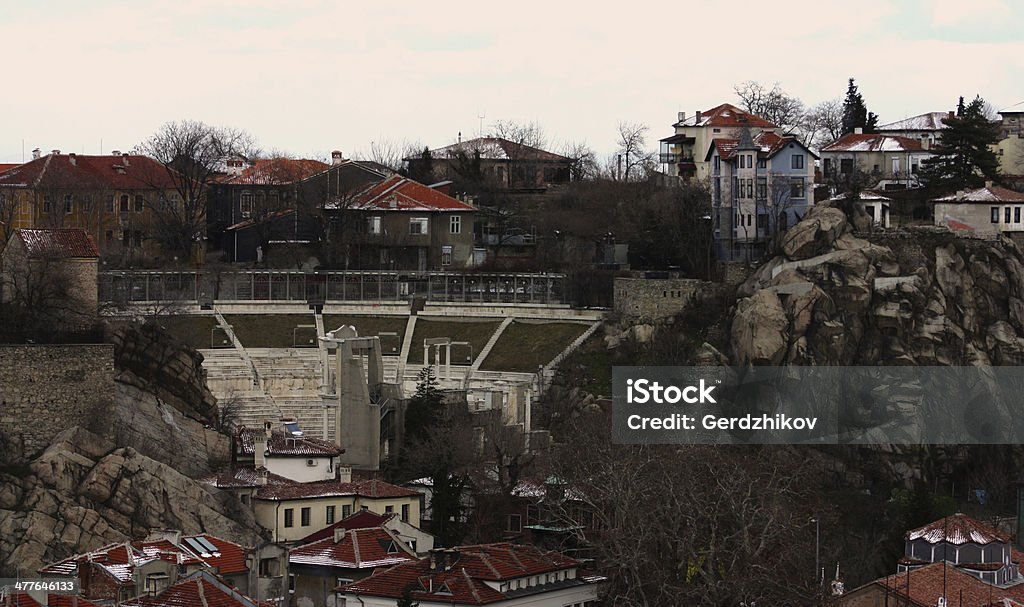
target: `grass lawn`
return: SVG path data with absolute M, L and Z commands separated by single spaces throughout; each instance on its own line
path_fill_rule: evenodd
M 481 366 L 482 370 L 518 372 L 536 372 L 539 366 L 546 365 L 587 329 L 589 325 L 577 323 L 537 323 L 513 322 L 502 334 L 492 350 Z
M 386 356 L 400 356 L 408 316 L 370 316 L 354 315 L 350 316 L 338 315 L 324 315 L 324 329 L 329 332 L 338 328 L 343 325 L 353 325 L 360 336 L 373 336 L 382 333 L 396 333 L 398 336 L 385 336 L 381 337 L 382 354 Z
M 176 315 L 156 318 L 155 322 L 166 328 L 169 333 L 196 349 L 211 349 L 211 332 L 217 325 L 216 318 L 212 315 Z M 217 332 L 223 336 L 222 332 Z
M 429 338 L 440 338 L 447 337 L 456 342 L 469 342 L 472 349 L 472 357 L 476 357 L 501 323 L 497 320 L 489 321 L 471 321 L 429 320 L 420 317 L 416 323 L 411 348 L 408 359 L 409 364 L 423 364 L 423 340 Z M 471 364 L 469 348 L 465 346 L 453 346 L 452 351 L 452 363 L 462 365 Z
M 273 315 L 261 314 L 225 316 L 225 320 L 232 326 L 236 335 L 243 346 L 250 348 L 316 347 L 315 317 L 310 314 L 279 314 Z M 311 325 L 311 327 L 299 329 L 297 334 L 299 343 L 295 344 L 295 330 L 298 325 Z

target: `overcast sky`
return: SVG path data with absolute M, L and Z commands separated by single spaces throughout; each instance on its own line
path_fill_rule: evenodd
M 540 123 L 555 152 L 567 141 L 584 141 L 600 153 L 613 152 L 618 121 L 649 124 L 649 145 L 668 135 L 678 111 L 692 112 L 735 100 L 733 85 L 748 80 L 777 83 L 809 105 L 844 95 L 848 77 L 855 77 L 869 108 L 886 122 L 925 112 L 952 109 L 959 95 L 981 95 L 999 109 L 1024 100 L 1024 3 L 1013 0 L 860 1 L 598 2 L 516 0 L 512 2 L 378 2 L 173 0 L 165 2 L 3 2 L 0 12 L 3 86 L 0 101 L 0 162 L 18 162 L 35 147 L 90 154 L 131 148 L 168 120 L 192 119 L 249 130 L 264 147 L 307 157 L 367 152 L 372 141 L 415 141 L 436 148 L 487 129 L 497 120 Z

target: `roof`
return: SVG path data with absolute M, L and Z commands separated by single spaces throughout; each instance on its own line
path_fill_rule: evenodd
M 209 565 L 216 568 L 219 575 L 226 575 L 247 572 L 248 568 L 246 564 L 246 551 L 241 545 L 207 534 L 199 534 L 181 538 L 182 543 L 190 547 L 196 546 L 193 551 L 198 551 L 205 543 L 213 546 L 217 550 L 210 552 L 198 552 L 200 558 Z
M 176 583 L 157 596 L 144 596 L 122 604 L 126 607 L 192 607 L 196 606 L 211 607 L 255 607 L 261 605 L 208 572 L 202 571 L 193 574 Z
M 681 127 L 686 126 L 709 127 L 739 127 L 780 128 L 776 124 L 731 104 L 725 103 L 700 113 L 700 121 L 696 114 L 676 123 L 674 126 Z
M 267 454 L 271 456 L 292 457 L 335 457 L 342 454 L 343 450 L 333 443 L 321 439 L 310 437 L 296 437 L 282 432 L 274 431 L 267 441 Z M 263 429 L 243 428 L 238 433 L 237 449 L 239 454 L 250 455 L 255 454 L 255 442 L 258 436 L 265 434 Z
M 1022 101 L 1003 109 L 998 111 L 999 114 L 1009 114 L 1024 113 L 1024 101 Z
M 905 572 L 877 579 L 847 594 L 851 594 L 857 590 L 873 586 L 881 587 L 888 594 L 892 594 L 919 607 L 934 607 L 941 596 L 952 597 L 959 604 L 977 607 L 1000 604 L 1004 598 L 1020 603 L 1024 600 L 1024 584 L 1002 587 L 986 583 L 974 576 L 944 562 L 938 562 Z
M 95 259 L 99 257 L 99 252 L 92 237 L 86 230 L 79 228 L 63 228 L 59 229 L 16 229 L 14 236 L 22 242 L 30 258 L 55 259 L 62 258 L 82 258 Z
M 865 190 L 859 193 L 858 198 L 859 201 L 872 201 L 891 202 L 893 199 L 873 190 Z M 843 193 L 835 195 L 829 200 L 844 200 L 848 198 L 849 194 L 847 193 Z
M 545 551 L 536 547 L 502 543 L 496 544 L 459 547 L 449 551 L 436 551 L 429 557 L 398 565 L 359 581 L 340 587 L 338 593 L 345 593 L 395 598 L 400 598 L 405 588 L 413 588 L 412 599 L 418 601 L 481 605 L 502 601 L 522 594 L 537 593 L 602 581 L 601 577 L 589 578 L 581 576 L 528 588 L 502 592 L 486 584 L 487 581 L 498 582 L 576 568 L 580 562 L 558 553 Z
M 325 528 L 311 534 L 300 540 L 301 543 L 311 543 L 326 538 L 333 537 L 334 529 L 356 529 L 382 526 L 385 522 L 398 515 L 397 513 L 381 514 L 376 513 L 369 510 L 360 510 L 347 517 Z
M 280 158 L 263 159 L 257 160 L 238 175 L 225 180 L 223 183 L 230 185 L 284 185 L 304 180 L 331 167 L 324 162 L 308 159 L 295 159 L 279 157 Z
M 954 193 L 938 198 L 932 199 L 932 202 L 975 202 L 980 203 L 1003 202 L 1024 202 L 1024 194 L 1000 187 L 996 186 L 986 186 L 986 187 Z
M 435 158 L 450 158 L 461 152 L 470 155 L 479 152 L 481 160 L 520 160 L 527 159 L 545 162 L 572 162 L 569 158 L 528 145 L 511 141 L 500 137 L 481 137 L 430 150 L 431 155 Z M 419 154 L 403 159 L 407 161 L 413 161 L 421 159 Z
M 899 136 L 880 134 L 864 134 L 848 133 L 821 149 L 822 152 L 907 152 L 924 151 L 920 140 Z
M 289 208 L 274 211 L 244 220 L 227 227 L 224 231 L 232 231 L 243 230 L 255 226 L 285 218 L 295 213 L 295 209 Z
M 19 166 L 21 166 L 21 163 L 0 163 L 0 173 L 1 173 Z
M 289 553 L 289 562 L 293 564 L 312 565 L 348 569 L 369 569 L 389 566 L 417 560 L 416 556 L 399 537 L 389 530 L 381 527 L 369 527 L 345 531 L 339 542 L 334 541 L 333 532 L 326 538 L 292 548 Z
M 877 127 L 876 130 L 881 132 L 890 131 L 931 131 L 940 130 L 947 127 L 942 121 L 950 116 L 951 112 L 930 112 L 923 114 L 907 118 L 886 124 Z
M 1004 543 L 1008 542 L 1008 538 L 992 527 L 961 513 L 957 513 L 940 519 L 922 527 L 908 531 L 905 537 L 910 541 L 922 539 L 931 544 L 936 544 L 945 542 L 955 545 L 962 545 L 970 542 L 983 545 L 995 542 Z
M 412 180 L 398 175 L 394 175 L 381 182 L 372 184 L 355 196 L 353 201 L 349 204 L 349 209 L 414 212 L 476 212 L 476 207 L 458 200 L 444 193 Z
M 65 595 L 47 594 L 46 605 L 40 603 L 27 594 L 23 593 L 13 593 L 9 596 L 10 600 L 9 607 L 98 607 L 97 604 L 80 597 Z M 1 604 L 7 607 L 8 603 L 4 600 Z
M 0 187 L 102 190 L 175 189 L 181 177 L 157 161 L 146 156 L 128 154 L 95 156 L 71 154 L 49 154 L 0 173 Z
M 791 144 L 797 144 L 815 158 L 818 156 L 811 151 L 794 136 L 780 136 L 772 131 L 761 131 L 744 149 L 757 149 L 759 157 L 770 158 Z M 714 138 L 705 160 L 710 159 L 713 152 L 717 150 L 720 157 L 724 160 L 728 160 L 734 157 L 736 151 L 740 150 L 741 139 L 729 138 Z
M 375 499 L 413 497 L 420 498 L 422 494 L 416 491 L 404 488 L 379 480 L 363 480 L 348 482 L 341 482 L 337 480 L 330 480 L 302 483 L 269 474 L 268 484 L 259 488 L 255 495 L 256 499 L 275 501 L 332 497 L 355 496 Z

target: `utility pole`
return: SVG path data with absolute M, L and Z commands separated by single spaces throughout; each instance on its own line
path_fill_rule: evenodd
M 818 580 L 820 582 L 823 577 L 820 571 L 820 523 L 819 518 L 815 517 L 810 520 L 815 523 L 815 576 Z

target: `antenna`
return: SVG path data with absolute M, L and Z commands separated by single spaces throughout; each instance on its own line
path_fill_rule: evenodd
M 483 130 L 483 121 L 486 116 L 485 111 L 477 116 L 480 122 L 479 124 L 480 124 L 479 128 L 478 135 L 482 137 L 484 135 Z

